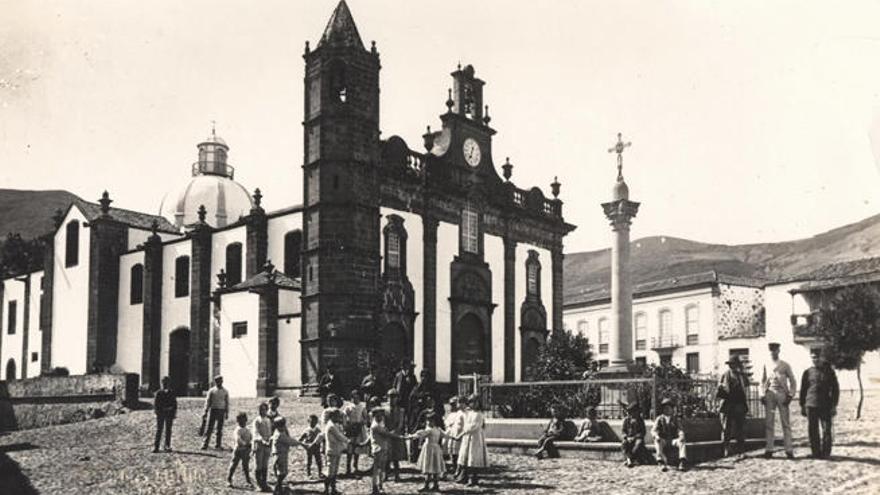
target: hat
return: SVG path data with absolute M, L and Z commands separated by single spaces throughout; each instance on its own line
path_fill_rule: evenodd
M 395 388 L 391 388 L 387 393 L 387 394 L 389 397 L 393 396 L 397 396 L 399 395 L 399 391 Z
M 661 404 L 660 402 L 661 407 L 665 407 L 667 405 L 674 406 L 674 402 L 671 398 L 667 397 L 662 399 Z
M 769 350 L 774 351 L 774 350 L 777 351 L 779 350 L 781 346 L 780 343 L 774 342 L 772 342 L 768 344 L 768 346 Z
M 822 353 L 822 348 L 820 347 L 815 347 L 810 350 L 811 357 L 812 356 L 817 356 L 821 357 Z
M 732 355 L 725 363 L 731 366 L 737 366 L 742 365 L 739 355 Z
M 284 426 L 286 423 L 285 417 L 279 416 L 273 420 L 273 424 L 274 424 L 276 428 L 279 427 Z

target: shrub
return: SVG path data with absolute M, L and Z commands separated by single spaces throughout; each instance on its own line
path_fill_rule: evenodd
M 65 367 L 54 367 L 43 375 L 47 376 L 58 377 L 66 376 L 70 376 L 69 370 Z

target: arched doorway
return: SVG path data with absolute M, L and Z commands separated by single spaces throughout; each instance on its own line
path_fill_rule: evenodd
M 190 332 L 188 328 L 184 327 L 180 327 L 171 332 L 169 339 L 169 355 L 168 374 L 170 378 L 172 389 L 179 395 L 186 395 L 189 381 L 190 347 Z
M 7 361 L 5 378 L 7 381 L 16 380 L 16 365 L 15 360 L 11 358 Z
M 458 323 L 453 330 L 452 341 L 452 368 L 453 378 L 463 375 L 476 373 L 481 374 L 487 374 L 489 370 L 488 355 L 486 347 L 487 342 L 483 323 L 474 313 L 467 313 Z
M 522 362 L 521 377 L 522 381 L 527 381 L 533 378 L 529 372 L 529 367 L 535 362 L 542 343 L 535 337 L 527 338 L 523 347 L 523 352 L 521 358 Z

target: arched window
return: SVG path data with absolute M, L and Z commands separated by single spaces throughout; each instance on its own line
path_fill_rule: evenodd
M 70 267 L 78 265 L 79 253 L 79 238 L 80 224 L 76 219 L 67 224 L 66 228 L 65 247 L 65 267 Z
M 648 319 L 646 314 L 642 312 L 635 314 L 634 321 L 635 345 L 635 350 L 638 351 L 646 350 L 647 326 L 647 321 Z
M 586 337 L 589 329 L 588 321 L 586 320 L 580 320 L 577 324 L 577 330 L 579 334 Z
M 609 344 L 608 340 L 609 336 L 609 327 L 608 329 L 609 320 L 603 317 L 598 320 L 598 330 L 599 350 L 599 354 L 607 354 L 609 351 Z
M 130 270 L 130 305 L 141 304 L 143 301 L 143 271 L 144 269 L 142 264 L 139 263 L 132 266 Z
M 301 276 L 301 254 L 302 234 L 302 230 L 295 230 L 285 234 L 284 241 L 284 273 L 290 277 L 297 278 Z
M 541 267 L 537 252 L 533 250 L 529 250 L 526 262 L 526 289 L 527 297 L 540 300 L 540 277 Z
M 181 256 L 175 259 L 175 297 L 185 297 L 189 295 L 190 275 L 190 260 L 189 256 Z
M 461 246 L 463 251 L 475 254 L 479 254 L 479 215 L 472 206 L 468 205 L 462 212 L 461 225 Z
M 686 331 L 686 345 L 695 345 L 699 344 L 699 308 L 695 303 L 686 307 L 685 311 Z
M 231 287 L 239 284 L 242 280 L 242 243 L 236 242 L 226 246 L 225 270 L 227 278 L 227 287 Z
M 668 309 L 663 309 L 659 311 L 658 318 L 658 341 L 661 346 L 665 346 L 671 343 L 672 335 L 672 312 Z

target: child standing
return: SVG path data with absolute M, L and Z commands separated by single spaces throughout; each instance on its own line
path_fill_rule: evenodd
M 399 482 L 400 461 L 407 459 L 407 452 L 406 443 L 402 436 L 405 434 L 405 412 L 400 404 L 399 395 L 398 391 L 393 388 L 388 391 L 389 405 L 389 410 L 386 421 L 386 428 L 392 433 L 396 435 L 398 439 L 392 441 L 388 461 L 388 469 L 389 473 L 393 468 L 394 476 L 394 481 Z
M 339 493 L 336 488 L 336 483 L 341 455 L 347 449 L 349 442 L 348 438 L 343 434 L 339 426 L 343 421 L 343 415 L 338 409 L 332 408 L 328 408 L 325 412 L 327 419 L 324 426 L 324 433 L 325 450 L 327 458 L 327 475 L 325 479 L 325 494 L 336 495 Z
M 345 435 L 349 440 L 349 445 L 347 456 L 346 474 L 351 476 L 353 463 L 355 475 L 359 470 L 358 465 L 359 455 L 361 452 L 359 445 L 363 444 L 366 439 L 366 433 L 365 428 L 369 421 L 366 406 L 361 400 L 361 392 L 356 389 L 351 392 L 351 401 L 344 404 L 342 410 L 345 416 L 345 425 L 344 429 Z
M 448 436 L 441 430 L 442 423 L 442 419 L 432 413 L 426 415 L 426 427 L 415 432 L 407 437 L 423 440 L 417 466 L 425 476 L 425 481 L 424 485 L 418 492 L 426 492 L 430 490 L 439 491 L 439 477 L 445 470 L 445 466 L 443 458 L 443 449 L 441 445 L 441 441 Z
M 372 476 L 371 483 L 373 495 L 384 493 L 383 487 L 389 456 L 392 450 L 392 442 L 397 441 L 402 439 L 402 437 L 390 432 L 385 425 L 385 409 L 377 408 L 371 411 L 372 422 L 370 428 L 370 438 L 364 443 L 369 443 L 373 460 Z
M 274 434 L 274 423 L 276 419 L 282 417 L 279 410 L 280 402 L 280 398 L 277 396 L 272 396 L 268 401 L 269 409 L 267 413 L 267 416 L 273 429 L 272 431 Z
M 252 423 L 253 449 L 253 453 L 255 461 L 255 475 L 257 484 L 261 491 L 266 492 L 270 491 L 267 481 L 268 471 L 268 464 L 271 452 L 272 428 L 271 420 L 266 416 L 270 406 L 264 402 L 259 405 L 258 416 Z
M 309 426 L 304 430 L 299 439 L 305 448 L 307 457 L 307 476 L 311 478 L 311 468 L 313 460 L 316 466 L 319 479 L 323 477 L 322 470 L 322 464 L 321 449 L 323 442 L 321 430 L 318 426 L 318 417 L 314 414 L 309 416 Z
M 284 493 L 284 485 L 285 479 L 288 473 L 288 467 L 289 451 L 290 447 L 302 445 L 298 441 L 290 436 L 287 428 L 286 421 L 283 417 L 278 417 L 273 421 L 274 431 L 271 442 L 272 446 L 273 466 L 276 482 L 273 493 L 280 494 Z
M 458 455 L 458 451 L 460 447 L 460 441 L 456 439 L 461 433 L 463 429 L 464 416 L 462 412 L 459 408 L 459 399 L 454 395 L 449 401 L 450 411 L 444 419 L 446 437 L 445 445 L 446 451 L 450 458 L 452 466 L 450 471 L 455 476 L 459 476 Z
M 565 417 L 561 413 L 560 409 L 551 405 L 551 415 L 552 417 L 543 434 L 538 441 L 538 449 L 534 454 L 537 459 L 542 459 L 545 453 L 550 457 L 558 457 L 558 452 L 555 447 L 554 442 L 560 438 L 564 431 Z
M 675 465 L 675 458 L 678 457 L 678 470 L 685 471 L 687 462 L 684 431 L 680 428 L 678 422 L 674 416 L 674 404 L 670 398 L 664 398 L 661 402 L 662 414 L 656 418 L 652 430 L 652 434 L 657 446 L 657 453 L 662 472 L 667 472 L 669 464 Z
M 587 417 L 582 423 L 574 440 L 578 442 L 598 442 L 602 440 L 602 436 L 597 419 L 597 413 L 595 407 L 589 407 L 587 411 Z
M 475 394 L 469 397 L 465 403 L 464 427 L 460 436 L 461 444 L 459 452 L 459 464 L 462 469 L 462 474 L 457 480 L 462 483 L 467 482 L 469 486 L 478 486 L 477 470 L 488 466 L 488 457 L 484 433 L 485 421 L 480 409 L 479 397 Z
M 646 431 L 645 423 L 641 416 L 640 409 L 638 403 L 633 403 L 626 406 L 627 416 L 624 420 L 623 425 L 623 432 L 622 449 L 626 458 L 625 465 L 630 468 L 646 459 L 647 453 L 644 442 Z
M 237 425 L 234 431 L 235 447 L 234 447 L 232 460 L 228 472 L 227 480 L 229 487 L 233 487 L 232 478 L 240 461 L 241 464 L 248 487 L 253 488 L 249 472 L 249 461 L 253 437 L 250 431 L 247 427 L 247 416 L 244 412 L 240 412 L 236 418 Z

